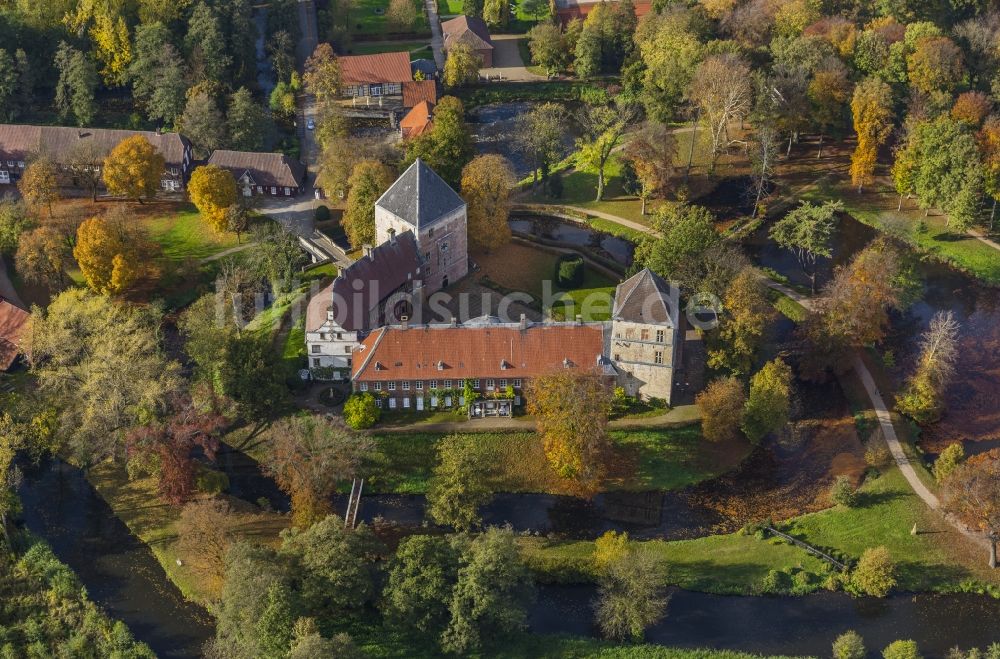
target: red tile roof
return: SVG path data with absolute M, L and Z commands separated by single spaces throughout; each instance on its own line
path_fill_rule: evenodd
M 6 370 L 11 367 L 18 354 L 22 352 L 21 342 L 25 335 L 31 314 L 0 297 L 0 371 Z
M 466 43 L 474 50 L 483 50 L 494 49 L 487 25 L 482 19 L 462 15 L 444 22 L 441 25 L 444 36 L 444 41 L 443 45 L 446 50 L 456 43 Z
M 360 84 L 383 83 L 400 83 L 412 80 L 412 74 L 410 64 L 410 57 L 408 52 L 391 52 L 371 55 L 343 56 L 338 58 L 341 70 L 342 83 L 348 86 Z
M 410 81 L 404 82 L 402 86 L 403 108 L 412 108 L 416 106 L 421 102 L 426 101 L 432 104 L 436 104 L 437 100 L 437 89 L 435 80 L 423 80 L 419 81 Z
M 433 125 L 433 104 L 423 101 L 411 109 L 407 114 L 400 122 L 400 129 L 404 138 L 411 138 L 416 137 L 430 130 Z
M 603 352 L 603 325 L 586 324 L 528 325 L 525 330 L 513 324 L 487 326 L 464 326 L 434 325 L 409 328 L 384 327 L 367 336 L 353 359 L 352 378 L 363 381 L 390 380 L 468 379 L 495 377 L 514 378 L 532 378 L 563 368 L 597 369 Z
M 600 1 L 593 1 L 591 2 L 567 3 L 568 6 L 557 8 L 556 12 L 556 16 L 559 22 L 564 25 L 574 18 L 584 19 Z M 636 17 L 640 18 L 649 13 L 653 7 L 651 2 L 640 1 L 634 3 Z

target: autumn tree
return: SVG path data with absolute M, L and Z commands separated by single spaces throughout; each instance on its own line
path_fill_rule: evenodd
M 199 576 L 212 593 L 217 593 L 221 591 L 225 569 L 226 556 L 235 541 L 234 512 L 225 500 L 217 498 L 194 500 L 186 504 L 182 510 L 177 523 L 177 549 L 186 562 Z
M 108 153 L 92 136 L 84 139 L 76 141 L 68 153 L 67 164 L 74 178 L 84 187 L 90 190 L 92 201 L 96 202 L 99 187 L 101 183 L 101 166 Z
M 977 91 L 967 91 L 958 96 L 949 113 L 952 119 L 964 122 L 974 127 L 979 127 L 991 113 L 993 108 L 993 102 L 985 93 Z
M 112 455 L 120 455 L 125 435 L 130 428 L 144 420 L 161 417 L 165 413 L 169 397 L 180 385 L 178 364 L 166 358 L 159 344 L 159 318 L 152 309 L 122 305 L 104 296 L 95 295 L 83 289 L 71 289 L 56 296 L 45 310 L 35 309 L 33 313 L 31 364 L 40 389 L 59 412 L 59 436 L 66 441 L 69 452 L 82 464 L 92 464 Z
M 515 134 L 516 145 L 519 151 L 524 154 L 531 164 L 533 180 L 537 183 L 540 173 L 543 179 L 547 178 L 552 166 L 561 158 L 565 135 L 566 109 L 558 103 L 544 103 L 533 107 L 529 111 L 518 118 L 518 128 Z
M 390 0 L 388 8 L 385 13 L 386 22 L 392 31 L 401 32 L 405 32 L 411 30 L 417 19 L 417 12 L 413 0 Z
M 370 440 L 357 436 L 343 424 L 324 417 L 312 415 L 286 417 L 273 424 L 270 434 L 271 438 L 263 464 L 265 470 L 292 499 L 293 524 L 299 528 L 306 528 L 332 512 L 329 498 L 338 483 L 354 477 L 362 459 L 371 446 Z
M 857 594 L 875 597 L 885 597 L 897 585 L 896 568 L 888 549 L 884 546 L 866 548 L 851 572 L 848 589 Z
M 911 375 L 903 392 L 897 399 L 897 409 L 920 423 L 933 423 L 941 417 L 944 409 L 944 393 L 954 377 L 958 353 L 958 342 L 960 326 L 951 311 L 939 311 L 932 318 L 929 327 L 921 337 L 921 350 L 915 372 Z
M 118 218 L 95 217 L 83 222 L 78 229 L 73 255 L 89 288 L 102 295 L 117 295 L 126 291 L 141 274 L 143 266 L 139 261 L 139 236 L 134 227 L 130 227 Z
M 811 103 L 813 117 L 820 131 L 819 148 L 817 158 L 821 157 L 824 135 L 838 132 L 843 122 L 846 106 L 851 93 L 851 87 L 846 68 L 837 58 L 827 62 L 823 68 L 815 72 L 807 90 L 807 95 Z
M 331 45 L 327 43 L 320 43 L 306 61 L 303 81 L 306 92 L 314 96 L 318 106 L 322 106 L 333 103 L 339 98 L 341 85 L 341 75 L 339 63 Z
M 481 521 L 479 508 L 492 500 L 493 493 L 490 483 L 490 466 L 484 462 L 483 455 L 477 450 L 471 436 L 451 435 L 441 440 L 437 447 L 437 460 L 427 492 L 428 513 L 435 522 L 466 532 L 479 525 Z
M 157 475 L 159 496 L 168 503 L 179 506 L 191 497 L 195 489 L 196 464 L 193 455 L 195 448 L 200 449 L 210 461 L 214 461 L 219 445 L 218 434 L 228 423 L 225 417 L 211 405 L 203 408 L 187 395 L 176 394 L 169 396 L 167 413 L 162 420 L 157 420 L 135 427 L 126 435 L 126 452 L 130 465 L 137 465 L 136 471 L 156 460 L 151 470 Z
M 510 194 L 516 182 L 513 168 L 507 159 L 497 154 L 489 154 L 476 157 L 463 169 L 461 190 L 468 207 L 468 230 L 470 247 L 488 252 L 510 241 L 511 233 L 508 221 L 510 206 Z
M 547 22 L 539 22 L 527 32 L 528 45 L 531 56 L 532 63 L 545 69 L 546 73 L 554 76 L 568 67 L 574 49 L 568 49 L 564 31 L 557 23 Z
M 715 379 L 702 391 L 697 394 L 695 402 L 701 413 L 702 435 L 708 440 L 714 442 L 735 440 L 739 438 L 746 400 L 746 394 L 743 384 L 735 377 L 729 376 Z
M 195 169 L 190 178 L 188 185 L 188 190 L 191 200 L 199 211 L 206 222 L 218 233 L 224 233 L 227 229 L 226 210 L 236 204 L 238 198 L 236 182 L 231 172 L 215 165 L 205 165 Z
M 889 137 L 892 127 L 892 91 L 888 84 L 877 78 L 869 77 L 861 81 L 855 88 L 851 103 L 854 129 L 857 135 L 857 145 L 852 155 L 850 172 L 853 185 L 857 186 L 860 193 L 864 185 L 873 183 L 878 151 Z
M 585 488 L 596 486 L 603 474 L 609 442 L 607 431 L 608 415 L 610 411 L 610 394 L 597 374 L 583 369 L 591 366 L 570 364 L 567 368 L 532 379 L 528 384 L 528 412 L 536 417 L 538 429 L 543 441 L 545 453 L 553 469 L 560 477 L 572 480 Z
M 737 375 L 749 374 L 754 358 L 763 341 L 765 332 L 774 315 L 774 310 L 767 299 L 762 282 L 753 270 L 747 268 L 740 272 L 727 289 L 723 302 L 723 311 L 717 331 L 712 334 L 708 343 L 708 364 L 710 368 L 728 371 Z
M 479 77 L 479 71 L 482 65 L 482 60 L 468 44 L 462 43 L 455 43 L 449 47 L 441 81 L 447 88 L 453 88 L 477 81 Z
M 705 49 L 699 38 L 699 22 L 694 12 L 672 11 L 659 13 L 652 13 L 639 24 L 634 38 L 640 58 L 645 68 L 641 75 L 642 103 L 648 116 L 655 121 L 666 122 L 675 119 L 679 107 L 684 99 L 697 67 L 704 55 Z
M 462 168 L 475 156 L 471 133 L 464 119 L 465 113 L 464 106 L 460 100 L 451 96 L 445 96 L 440 99 L 434 110 L 432 129 L 407 142 L 404 166 L 408 165 L 420 158 L 426 163 L 454 189 L 460 189 Z
M 45 157 L 40 157 L 28 165 L 17 184 L 18 190 L 28 205 L 37 209 L 44 206 L 47 210 L 50 218 L 53 217 L 53 203 L 59 200 L 59 187 L 55 165 L 51 160 Z
M 677 154 L 677 140 L 672 131 L 665 124 L 654 124 L 648 126 L 625 145 L 622 157 L 632 165 L 641 188 L 640 196 L 642 203 L 641 214 L 646 215 L 647 201 L 652 196 L 663 196 L 671 189 L 671 180 L 675 173 L 674 161 Z
M 629 546 L 626 551 L 606 563 L 598 577 L 598 593 L 595 609 L 596 622 L 605 637 L 620 642 L 640 642 L 643 638 L 645 630 L 662 619 L 665 615 L 669 597 L 665 592 L 666 566 L 661 558 L 649 551 Z
M 144 135 L 135 135 L 125 139 L 112 149 L 110 153 L 104 161 L 103 178 L 109 194 L 136 199 L 141 205 L 143 198 L 153 198 L 160 185 L 160 180 L 165 164 L 164 158 Z
M 804 200 L 798 207 L 794 209 L 770 228 L 769 235 L 778 245 L 795 253 L 797 259 L 803 271 L 810 279 L 812 293 L 816 292 L 817 260 L 820 256 L 829 258 L 832 254 L 832 235 L 836 225 L 836 214 L 844 209 L 841 201 L 828 201 L 819 206 Z
M 596 201 L 602 201 L 605 189 L 605 175 L 608 162 L 624 135 L 626 128 L 636 119 L 636 108 L 629 106 L 601 105 L 587 105 L 575 115 L 582 130 L 582 137 L 577 140 L 577 167 L 597 175 Z
M 35 227 L 36 222 L 34 217 L 29 212 L 23 201 L 7 196 L 0 200 L 0 254 L 16 254 L 21 235 Z
M 731 54 L 712 55 L 697 66 L 690 86 L 689 96 L 700 109 L 702 119 L 710 131 L 712 158 L 710 171 L 714 172 L 719 157 L 729 142 L 729 126 L 732 121 L 745 117 L 751 111 L 753 87 L 750 68 L 739 56 Z
M 393 182 L 392 172 L 385 165 L 377 161 L 363 161 L 355 165 L 348 183 L 349 189 L 346 207 L 342 221 L 345 232 L 352 246 L 356 248 L 366 244 L 373 245 L 376 237 L 374 211 L 375 203 Z
M 791 368 L 778 357 L 763 366 L 751 379 L 749 396 L 746 403 L 741 429 L 754 444 L 759 444 L 765 436 L 783 427 L 789 420 L 792 377 Z
M 945 479 L 943 487 L 943 503 L 946 510 L 955 515 L 968 526 L 982 533 L 989 545 L 989 566 L 995 569 L 997 565 L 997 542 L 1000 538 L 1000 455 L 996 449 L 970 458 Z
M 997 202 L 1000 197 L 1000 118 L 994 115 L 987 118 L 977 136 L 982 156 L 983 178 L 984 190 L 993 201 L 990 216 L 990 229 L 993 229 L 996 214 Z
M 15 258 L 15 267 L 20 276 L 27 281 L 42 285 L 52 291 L 59 291 L 70 282 L 66 271 L 72 264 L 72 257 L 70 248 L 62 233 L 49 226 L 44 226 L 22 233 L 19 238 Z
M 908 78 L 912 87 L 927 94 L 940 93 L 951 93 L 960 82 L 964 71 L 961 51 L 950 38 L 942 36 L 922 38 L 908 57 L 906 62 Z

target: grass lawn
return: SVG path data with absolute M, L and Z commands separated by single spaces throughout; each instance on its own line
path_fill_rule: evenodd
M 890 550 L 898 569 L 899 591 L 928 591 L 981 590 L 983 584 L 988 584 L 999 594 L 1000 577 L 985 567 L 985 556 L 970 550 L 963 538 L 914 494 L 897 468 L 893 466 L 883 475 L 867 482 L 862 488 L 861 504 L 855 508 L 837 507 L 796 518 L 781 526 L 785 532 L 848 562 L 854 562 L 866 548 L 883 544 Z M 669 582 L 688 589 L 724 594 L 754 594 L 759 592 L 761 581 L 770 570 L 807 573 L 796 578 L 796 592 L 819 590 L 829 569 L 825 563 L 798 548 L 775 539 L 761 540 L 737 533 L 682 541 L 653 541 L 642 543 L 645 548 L 663 557 L 669 567 Z M 532 538 L 521 540 L 533 565 L 543 575 L 568 581 L 590 578 L 593 543 L 582 541 L 563 542 Z M 915 522 L 921 532 L 916 536 L 909 534 Z
M 218 234 L 202 220 L 199 212 L 191 205 L 176 212 L 144 218 L 142 222 L 152 240 L 160 245 L 165 257 L 174 261 L 182 261 L 186 259 L 202 259 L 213 255 L 237 245 L 236 235 L 230 233 Z
M 617 282 L 586 264 L 583 284 L 579 289 L 565 290 L 556 286 L 555 279 L 556 254 L 524 244 L 512 242 L 489 254 L 479 254 L 474 257 L 481 268 L 481 274 L 503 289 L 528 293 L 541 302 L 545 299 L 545 281 L 551 282 L 551 292 L 553 296 L 564 293 L 572 299 L 576 311 L 570 315 L 582 314 L 587 321 L 601 321 L 610 319 L 612 297 Z M 552 316 L 556 319 L 566 319 L 566 302 L 551 305 Z
M 354 10 L 350 17 L 352 34 L 361 35 L 378 35 L 388 33 L 389 27 L 385 14 L 389 6 L 389 0 L 358 0 L 354 5 Z M 412 27 L 405 32 L 417 35 L 430 32 L 422 0 L 412 0 L 417 11 L 417 17 Z
M 924 211 L 915 207 L 913 200 L 904 200 L 902 212 L 897 211 L 898 195 L 891 189 L 883 185 L 874 186 L 860 195 L 847 182 L 826 177 L 815 186 L 802 195 L 803 199 L 818 201 L 837 198 L 843 201 L 846 212 L 865 224 L 900 237 L 915 246 L 919 250 L 930 254 L 990 284 L 1000 285 L 1000 252 L 971 236 L 952 233 L 946 225 L 947 217 L 936 212 L 924 218 Z
M 271 305 L 256 316 L 247 324 L 246 329 L 257 332 L 273 334 L 279 330 L 285 317 L 297 304 L 301 304 L 301 316 L 305 315 L 305 303 L 314 283 L 336 276 L 337 268 L 333 263 L 324 265 L 304 272 L 297 287 L 275 299 Z M 287 342 L 282 347 L 283 356 L 288 349 Z M 304 343 L 304 329 L 301 338 Z
M 677 489 L 718 475 L 735 467 L 745 456 L 748 446 L 713 446 L 703 441 L 697 426 L 671 429 L 627 430 L 610 432 L 614 453 L 606 486 L 607 490 L 632 491 Z M 538 437 L 534 432 L 488 432 L 465 434 L 480 453 L 483 464 L 494 465 L 494 485 L 497 491 L 568 493 L 567 484 L 550 471 Z M 372 434 L 376 446 L 365 470 L 372 475 L 366 483 L 372 492 L 425 493 L 434 464 L 436 443 L 445 435 L 438 433 L 378 433 Z
M 441 18 L 451 15 L 458 15 L 463 13 L 463 4 L 462 0 L 437 0 L 437 6 L 438 12 Z
M 780 313 L 796 323 L 800 323 L 805 321 L 808 312 L 801 304 L 779 291 L 772 289 L 768 289 L 768 295 L 775 309 Z
M 130 480 L 123 466 L 107 460 L 88 471 L 87 478 L 116 514 L 137 537 L 149 546 L 171 581 L 175 583 L 187 599 L 207 605 L 218 595 L 218 588 L 222 585 L 193 572 L 185 558 L 177 550 L 175 525 L 180 515 L 181 508 L 164 503 L 158 496 L 156 478 L 148 476 Z M 248 511 L 249 505 L 231 497 L 226 497 L 237 512 L 236 530 L 242 536 L 256 540 L 277 538 L 280 531 L 287 527 L 288 519 L 280 515 L 256 510 Z M 177 559 L 182 559 L 184 565 L 177 565 Z

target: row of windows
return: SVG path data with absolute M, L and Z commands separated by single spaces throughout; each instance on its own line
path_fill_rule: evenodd
M 402 391 L 410 391 L 412 381 L 389 381 L 384 383 L 387 391 L 396 391 L 398 385 Z M 513 380 L 499 379 L 499 388 L 504 389 L 509 386 L 516 388 L 522 388 L 522 380 L 518 378 Z M 454 381 L 449 379 L 441 381 L 443 389 L 450 389 L 454 386 L 463 387 L 465 381 L 461 380 Z M 497 379 L 485 379 L 486 390 L 493 390 L 497 388 Z M 412 382 L 413 389 L 421 392 L 424 388 L 424 381 L 419 380 Z M 427 389 L 438 389 L 439 380 L 429 380 Z M 372 387 L 374 391 L 381 391 L 383 387 L 383 382 L 375 381 Z M 473 389 L 480 389 L 482 380 L 478 379 L 471 380 Z M 361 382 L 359 386 L 360 391 L 368 391 L 369 387 L 368 382 Z
M 649 341 L 651 334 L 650 330 L 645 328 L 640 330 L 640 335 L 639 340 L 644 341 Z M 655 342 L 659 343 L 663 343 L 665 339 L 665 330 L 656 330 L 655 335 Z M 626 329 L 624 339 L 634 339 L 634 329 Z M 620 332 L 616 332 L 615 338 L 623 338 Z
M 320 354 L 321 352 L 322 346 L 318 345 L 311 345 L 311 352 L 314 354 Z M 352 354 L 352 346 L 344 346 L 343 352 L 346 354 Z
M 654 363 L 660 365 L 664 363 L 663 351 L 654 351 Z M 618 352 L 613 355 L 613 361 L 621 361 L 621 356 Z

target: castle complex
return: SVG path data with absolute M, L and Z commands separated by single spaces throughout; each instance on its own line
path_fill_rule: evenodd
M 417 159 L 376 202 L 375 213 L 377 245 L 366 249 L 363 257 L 341 272 L 335 281 L 309 301 L 306 322 L 306 339 L 310 370 L 319 379 L 350 379 L 355 391 L 378 393 L 379 403 L 390 409 L 418 409 L 452 403 L 451 398 L 468 383 L 483 399 L 469 409 L 474 416 L 509 415 L 514 405 L 520 404 L 527 380 L 560 368 L 592 369 L 633 396 L 671 401 L 675 367 L 680 361 L 680 319 L 678 290 L 647 268 L 617 286 L 611 321 L 587 324 L 581 321 L 533 323 L 523 317 L 513 323 L 489 316 L 469 320 L 416 324 L 422 302 L 468 275 L 469 266 L 466 204 L 453 189 L 424 163 Z

